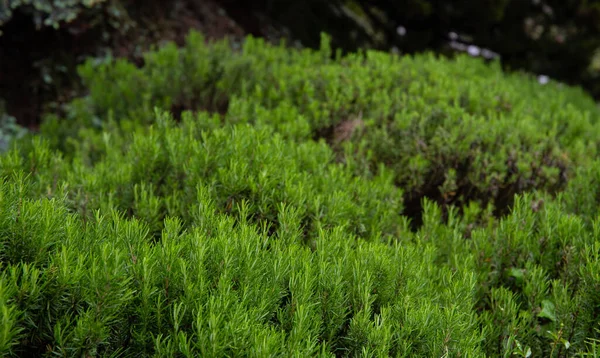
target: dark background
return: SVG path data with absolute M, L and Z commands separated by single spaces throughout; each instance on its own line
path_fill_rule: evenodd
M 178 0 L 172 1 L 106 0 L 88 8 L 80 4 L 65 7 L 62 0 L 39 1 L 49 6 L 42 9 L 10 2 L 0 2 L 0 95 L 7 113 L 22 125 L 35 129 L 44 111 L 60 111 L 61 105 L 70 99 L 83 93 L 76 75 L 76 67 L 88 56 L 127 57 L 142 66 L 142 52 L 165 41 L 181 43 L 190 28 L 202 31 L 209 39 L 230 38 L 237 42 L 247 35 L 261 36 L 275 42 L 285 37 L 289 43 L 318 48 L 321 32 L 328 32 L 333 38 L 332 45 L 347 52 L 362 48 L 368 48 L 405 53 L 432 51 L 449 56 L 473 46 L 474 54 L 490 58 L 498 58 L 506 71 L 528 71 L 582 87 L 596 99 L 600 98 L 600 88 L 597 52 L 600 47 L 600 1 L 568 0 L 464 0 L 448 1 L 426 0 L 358 0 L 354 1 L 292 0 Z

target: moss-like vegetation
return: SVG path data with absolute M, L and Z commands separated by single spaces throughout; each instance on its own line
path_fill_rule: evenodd
M 239 50 L 224 42 L 206 45 L 201 35 L 192 33 L 185 48 L 170 45 L 148 54 L 141 69 L 123 60 L 86 64 L 79 70 L 89 89 L 89 95 L 72 103 L 65 118 L 48 116 L 39 134 L 27 136 L 0 158 L 0 351 L 3 355 L 128 356 L 427 356 L 594 356 L 599 349 L 600 227 L 598 220 L 598 108 L 578 90 L 553 83 L 543 87 L 525 75 L 504 76 L 498 66 L 463 57 L 451 60 L 430 56 L 398 57 L 376 52 L 334 56 L 325 37 L 320 51 L 290 50 L 249 38 Z

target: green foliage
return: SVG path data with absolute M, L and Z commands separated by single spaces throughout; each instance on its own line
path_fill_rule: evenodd
M 210 131 L 198 131 L 208 116 L 188 117 L 178 126 L 159 112 L 157 125 L 127 139 L 100 135 L 106 143 L 99 160 L 91 164 L 82 150 L 72 162 L 53 154 L 43 141 L 36 140 L 27 159 L 14 150 L 2 157 L 3 181 L 0 199 L 0 255 L 3 265 L 5 352 L 20 355 L 44 350 L 47 354 L 132 355 L 237 355 L 247 351 L 257 355 L 301 355 L 332 354 L 392 356 L 504 356 L 531 351 L 534 356 L 560 356 L 566 352 L 586 352 L 591 339 L 598 339 L 597 324 L 600 224 L 588 229 L 579 217 L 563 213 L 562 204 L 551 200 L 538 208 L 530 194 L 517 198 L 512 214 L 472 231 L 470 241 L 461 234 L 468 221 L 452 212 L 444 225 L 440 206 L 426 201 L 422 228 L 416 234 L 400 227 L 396 231 L 372 230 L 366 242 L 355 234 L 360 223 L 386 228 L 385 215 L 398 211 L 378 195 L 393 195 L 394 189 L 384 177 L 355 180 L 340 165 L 331 162 L 332 153 L 324 144 L 287 142 L 271 132 L 242 125 Z M 349 194 L 362 214 L 355 217 L 343 200 Z M 236 184 L 246 196 L 228 202 Z M 185 168 L 184 178 L 179 188 L 173 180 L 182 174 L 176 168 Z M 253 183 L 262 184 L 268 196 L 253 191 Z M 315 207 L 328 208 L 319 218 L 314 214 Z M 268 184 L 270 178 L 282 184 L 280 189 Z M 402 219 L 392 214 L 387 226 Z M 229 165 L 218 157 L 230 157 Z M 369 218 L 379 207 L 382 212 Z
M 565 204 L 565 209 L 581 216 L 588 224 L 598 217 L 600 204 L 600 164 L 596 159 L 589 165 L 577 168 L 577 174 L 573 180 L 571 180 L 563 195 Z
M 147 55 L 146 67 L 137 68 L 123 61 L 81 67 L 91 95 L 72 103 L 66 119 L 47 118 L 40 135 L 28 135 L 0 159 L 0 352 L 6 356 L 324 356 L 529 357 L 597 356 L 600 333 L 600 224 L 597 208 L 597 110 L 588 98 L 571 101 L 577 92 L 555 84 L 542 88 L 523 76 L 503 77 L 498 68 L 461 57 L 451 61 L 428 56 L 398 58 L 374 52 L 334 58 L 325 38 L 320 52 L 285 50 L 250 38 L 238 53 L 224 43 L 205 45 L 201 36 L 193 33 L 182 50 L 171 45 Z M 422 225 L 411 231 L 404 204 L 419 200 Z M 337 137 L 352 114 L 360 125 L 353 134 Z M 513 200 L 505 216 L 492 216 L 493 204 Z M 439 197 L 427 198 L 427 188 L 440 176 Z M 195 110 L 176 113 L 178 106 Z M 553 190 L 566 186 L 555 198 Z
M 37 28 L 49 26 L 56 28 L 60 26 L 61 22 L 70 22 L 77 18 L 82 11 L 87 8 L 92 8 L 98 6 L 106 0 L 12 0 L 7 0 L 0 8 L 0 27 L 11 19 L 15 11 L 20 10 L 30 13 L 35 23 Z
M 67 153 L 72 151 L 68 138 L 78 138 L 77 127 L 108 126 L 107 117 L 119 121 L 121 130 L 152 122 L 154 106 L 169 109 L 207 110 L 221 113 L 224 123 L 248 123 L 259 126 L 270 126 L 286 137 L 301 141 L 324 137 L 346 161 L 353 161 L 357 172 L 376 172 L 382 163 L 394 172 L 394 182 L 405 190 L 407 213 L 418 211 L 421 196 L 429 197 L 444 205 L 454 204 L 461 206 L 474 202 L 483 207 L 491 203 L 500 214 L 510 206 L 514 194 L 536 189 L 554 192 L 563 189 L 577 167 L 584 165 L 598 153 L 598 108 L 577 90 L 553 83 L 543 87 L 526 75 L 504 76 L 497 63 L 489 66 L 478 60 L 463 56 L 450 60 L 428 55 L 397 57 L 371 51 L 333 58 L 328 38 L 324 37 L 320 51 L 296 50 L 270 46 L 260 40 L 248 38 L 240 51 L 235 51 L 225 41 L 207 45 L 200 34 L 191 33 L 183 49 L 171 44 L 146 55 L 145 66 L 138 68 L 123 59 L 96 64 L 91 60 L 80 68 L 80 74 L 90 90 L 89 96 L 72 104 L 68 121 L 57 129 L 57 120 L 46 122 L 48 138 Z
M 215 356 L 249 354 L 260 356 L 285 355 L 311 356 L 323 352 L 346 354 L 391 355 L 405 356 L 455 354 L 480 355 L 479 343 L 482 339 L 473 309 L 474 277 L 468 270 L 453 271 L 434 265 L 435 253 L 433 245 L 396 242 L 392 244 L 356 241 L 342 226 L 318 230 L 312 248 L 294 239 L 293 232 L 272 236 L 265 226 L 252 224 L 246 220 L 248 208 L 243 202 L 238 207 L 242 214 L 236 219 L 223 215 L 206 188 L 199 188 L 195 206 L 188 208 L 197 218 L 194 224 L 186 227 L 179 218 L 167 217 L 157 241 L 150 235 L 148 225 L 135 219 L 128 220 L 114 211 L 98 211 L 89 219 L 68 212 L 65 199 L 29 199 L 33 184 L 16 175 L 1 184 L 2 248 L 0 252 L 4 265 L 1 285 L 3 292 L 2 349 L 15 355 L 34 353 L 80 355 L 162 355 Z M 451 288 L 439 290 L 439 282 L 453 283 Z M 283 217 L 292 211 L 280 205 L 279 214 Z
M 200 185 L 223 212 L 240 215 L 238 204 L 246 202 L 250 205 L 244 215 L 273 225 L 272 230 L 282 231 L 281 235 L 302 225 L 307 239 L 314 237 L 319 229 L 345 225 L 353 234 L 372 238 L 380 234 L 393 235 L 399 227 L 398 215 L 402 210 L 401 201 L 402 193 L 393 186 L 390 173 L 384 170 L 370 181 L 353 176 L 351 168 L 334 163 L 332 150 L 323 143 L 306 142 L 299 145 L 285 139 L 267 127 L 257 131 L 246 124 L 208 130 L 202 128 L 215 119 L 203 113 L 196 116 L 187 113 L 178 127 L 166 114 L 158 113 L 156 125 L 146 129 L 139 129 L 131 138 L 114 133 L 90 134 L 86 142 L 79 143 L 75 160 L 71 162 L 49 152 L 47 144 L 39 141 L 35 142 L 26 158 L 13 154 L 1 159 L 4 175 L 16 170 L 31 170 L 37 194 L 54 196 L 57 188 L 47 186 L 50 181 L 58 184 L 62 179 L 70 184 L 69 202 L 72 209 L 87 217 L 97 209 L 114 209 L 130 213 L 147 222 L 152 230 L 160 233 L 164 216 L 178 216 L 188 223 L 193 223 L 194 219 L 189 209 L 197 200 L 196 193 Z
M 598 99 L 600 92 L 599 79 L 600 73 L 596 56 L 600 48 L 600 27 L 597 20 L 600 15 L 600 0 L 555 0 L 533 1 L 511 0 L 483 1 L 458 0 L 449 2 L 430 0 L 331 0 L 326 2 L 318 0 L 293 0 L 282 2 L 267 0 L 257 0 L 250 2 L 242 0 L 229 0 L 226 5 L 231 9 L 242 9 L 248 13 L 260 13 L 277 23 L 284 24 L 294 38 L 304 45 L 315 48 L 319 46 L 319 32 L 326 32 L 333 35 L 335 46 L 353 52 L 362 48 L 373 48 L 386 51 L 394 47 L 402 53 L 415 53 L 432 50 L 439 53 L 454 53 L 467 50 L 470 45 L 491 50 L 501 59 L 504 68 L 544 74 L 568 83 L 582 85 Z

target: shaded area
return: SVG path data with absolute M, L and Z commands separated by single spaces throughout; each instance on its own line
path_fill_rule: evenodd
M 239 39 L 248 34 L 276 41 L 281 38 L 293 39 L 292 44 L 315 48 L 319 46 L 321 31 L 332 35 L 332 47 L 348 52 L 363 48 L 373 48 L 387 51 L 392 50 L 407 54 L 430 50 L 449 55 L 459 51 L 487 57 L 500 56 L 505 69 L 520 69 L 546 75 L 571 84 L 581 85 L 598 98 L 600 91 L 598 79 L 600 66 L 596 55 L 600 45 L 600 1 L 574 1 L 567 3 L 549 0 L 486 2 L 459 1 L 451 3 L 433 0 L 407 0 L 392 2 L 385 0 L 337 0 L 324 2 L 316 0 L 291 1 L 273 0 L 246 1 L 234 0 L 179 0 L 166 2 L 130 0 L 97 4 L 91 9 L 79 12 L 77 17 L 69 23 L 61 22 L 58 30 L 48 26 L 37 29 L 31 12 L 17 9 L 2 27 L 4 35 L 0 37 L 0 97 L 6 100 L 8 114 L 16 117 L 19 123 L 32 128 L 36 127 L 44 110 L 59 111 L 62 104 L 82 93 L 75 70 L 86 55 L 101 58 L 108 56 L 127 57 L 141 65 L 141 53 L 155 45 L 171 39 L 180 45 L 191 28 L 201 31 L 210 39 L 229 37 Z
M 467 49 L 469 45 L 481 47 L 500 56 L 505 69 L 516 70 L 520 69 L 549 76 L 570 84 L 581 85 L 598 99 L 600 95 L 599 75 L 597 55 L 600 43 L 600 1 L 510 0 L 491 2 L 420 0 L 406 0 L 400 1 L 378 0 L 291 1 L 263 0 L 249 2 L 237 0 L 219 0 L 237 22 L 257 29 L 256 23 L 265 17 L 289 30 L 293 37 L 309 48 L 318 46 L 320 31 L 325 31 L 333 36 L 333 45 L 348 51 L 369 47 L 387 51 L 394 48 L 404 53 L 413 53 L 429 50 L 449 54 L 456 50 L 458 42 Z
M 209 39 L 231 38 L 239 40 L 247 33 L 239 26 L 213 1 L 182 0 L 163 3 L 156 1 L 151 2 L 131 1 L 127 2 L 129 16 L 126 24 L 117 24 L 106 21 L 93 26 L 87 23 L 85 18 L 78 19 L 57 29 L 46 27 L 38 30 L 30 17 L 22 12 L 15 12 L 11 19 L 2 27 L 4 34 L 0 39 L 0 98 L 5 100 L 7 113 L 16 118 L 19 124 L 34 129 L 38 127 L 43 111 L 61 111 L 61 106 L 82 93 L 83 89 L 75 68 L 89 56 L 103 58 L 107 56 L 128 58 L 138 65 L 142 65 L 142 54 L 154 46 L 169 41 L 182 45 L 186 34 L 192 29 L 200 31 Z

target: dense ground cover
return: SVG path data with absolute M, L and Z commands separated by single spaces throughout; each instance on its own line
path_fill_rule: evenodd
M 596 356 L 600 334 L 600 223 L 597 219 L 600 165 L 595 159 L 599 148 L 598 108 L 580 91 L 554 82 L 543 87 L 526 75 L 503 75 L 498 65 L 460 56 L 452 60 L 426 55 L 399 57 L 371 51 L 342 57 L 332 52 L 324 36 L 320 51 L 285 49 L 249 37 L 240 49 L 225 42 L 206 44 L 201 35 L 192 32 L 184 48 L 169 45 L 147 54 L 142 68 L 122 60 L 88 63 L 79 69 L 90 95 L 72 102 L 65 118 L 47 116 L 39 134 L 27 136 L 0 158 L 0 260 L 0 351 L 3 355 L 166 356 L 512 356 Z

